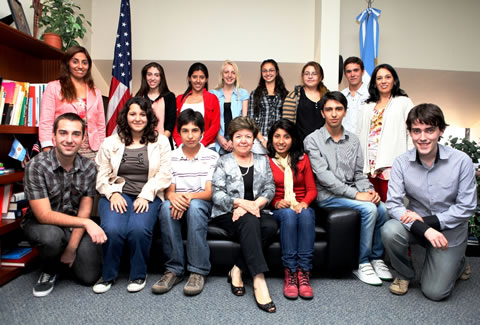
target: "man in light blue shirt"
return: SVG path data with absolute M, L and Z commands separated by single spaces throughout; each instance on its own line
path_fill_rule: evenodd
M 382 227 L 382 238 L 392 264 L 398 275 L 390 287 L 392 293 L 402 295 L 408 291 L 409 281 L 415 278 L 415 272 L 408 254 L 409 243 L 418 243 L 426 248 L 426 256 L 421 278 L 421 290 L 427 298 L 437 301 L 449 297 L 458 278 L 468 279 L 471 273 L 469 267 L 465 262 L 465 253 L 468 231 L 468 220 L 473 214 L 477 205 L 476 181 L 472 161 L 465 153 L 438 143 L 447 125 L 441 109 L 433 104 L 420 104 L 411 110 L 407 118 L 407 128 L 416 147 L 397 157 L 392 167 L 386 205 L 392 219 Z M 403 199 L 408 198 L 409 204 L 405 208 Z

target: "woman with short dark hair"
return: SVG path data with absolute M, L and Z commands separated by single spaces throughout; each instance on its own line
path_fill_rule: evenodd
M 258 307 L 267 312 L 275 312 L 276 308 L 270 296 L 264 275 L 268 268 L 263 252 L 272 242 L 277 230 L 277 224 L 274 217 L 262 211 L 274 196 L 275 188 L 269 163 L 266 156 L 254 154 L 251 150 L 258 128 L 253 120 L 247 117 L 236 117 L 230 124 L 228 133 L 233 143 L 233 152 L 220 157 L 213 175 L 213 197 L 212 222 L 223 229 L 240 243 L 241 249 L 241 254 L 237 256 L 235 264 L 229 273 L 228 277 L 233 295 L 242 296 L 245 292 L 242 277 L 242 273 L 249 272 L 253 279 L 254 294 Z

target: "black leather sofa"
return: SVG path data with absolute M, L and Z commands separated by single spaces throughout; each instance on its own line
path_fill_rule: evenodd
M 314 272 L 326 272 L 334 276 L 343 274 L 352 270 L 358 267 L 359 233 L 360 225 L 360 220 L 356 212 L 351 209 L 336 208 L 330 209 L 316 208 L 316 225 L 315 229 L 316 235 L 314 248 L 313 267 Z M 239 244 L 231 239 L 223 229 L 210 225 L 209 226 L 207 237 L 208 244 L 210 248 L 210 258 L 213 272 L 216 268 L 223 269 L 231 267 L 234 263 L 234 259 L 236 255 L 240 250 Z M 161 256 L 161 240 L 158 225 L 155 228 L 149 268 L 153 268 L 157 271 L 163 268 L 163 260 Z M 277 238 L 270 246 L 266 253 L 267 262 L 271 270 L 282 271 L 283 267 L 281 261 L 281 250 L 278 233 Z

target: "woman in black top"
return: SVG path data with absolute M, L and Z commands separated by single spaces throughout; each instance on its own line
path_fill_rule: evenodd
M 159 134 L 163 134 L 169 139 L 172 145 L 171 135 L 175 126 L 176 116 L 176 110 L 175 95 L 169 90 L 166 79 L 163 67 L 160 64 L 152 62 L 143 67 L 141 73 L 142 76 L 140 88 L 136 95 L 150 100 L 153 109 L 158 120 L 156 130 Z

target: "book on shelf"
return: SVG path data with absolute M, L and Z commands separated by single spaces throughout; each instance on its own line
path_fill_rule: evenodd
M 23 208 L 28 206 L 28 200 L 21 200 L 14 202 L 13 202 L 10 200 L 8 211 L 15 211 L 19 209 L 23 209 Z
M 2 213 L 2 219 L 7 220 L 14 220 L 25 215 L 28 208 L 28 206 L 14 210 L 10 210 L 6 213 Z
M 1 262 L 1 266 L 8 266 L 25 267 L 32 259 L 38 255 L 38 250 L 34 247 L 29 249 L 32 250 L 22 257 L 18 259 L 4 259 L 2 254 Z
M 12 184 L 8 184 L 0 186 L 0 199 L 2 211 L 1 210 L 2 215 L 8 212 L 8 209 L 11 198 L 13 192 L 13 188 Z
M 17 202 L 21 201 L 26 200 L 24 192 L 16 192 L 18 193 L 14 193 L 11 195 L 10 202 Z
M 1 124 L 7 125 L 38 126 L 39 122 L 39 116 L 41 97 L 46 87 L 46 83 L 32 83 L 7 80 L 2 81 L 2 88 L 0 94 L 0 103 L 4 102 L 0 109 L 2 112 Z
M 17 260 L 21 258 L 26 255 L 32 251 L 32 248 L 30 247 L 19 247 L 12 249 L 7 251 L 7 252 L 1 254 L 1 258 L 2 260 L 6 259 L 10 259 Z

